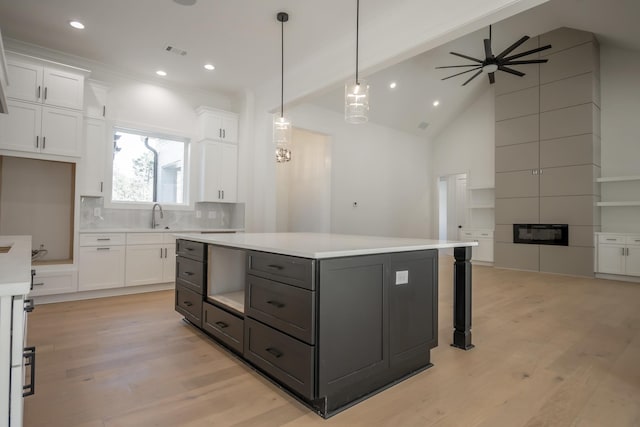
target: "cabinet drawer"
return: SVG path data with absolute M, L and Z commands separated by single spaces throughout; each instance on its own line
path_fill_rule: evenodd
M 245 330 L 244 357 L 252 363 L 291 389 L 307 399 L 314 399 L 314 347 L 301 342 L 278 331 L 246 317 L 244 322 Z
M 44 272 L 41 272 L 36 268 L 36 274 L 33 279 L 33 289 L 29 294 L 29 296 L 36 296 L 58 294 L 72 292 L 76 292 L 78 289 L 77 276 L 77 271 Z
M 125 233 L 80 233 L 79 244 L 81 246 L 108 246 L 125 245 Z
M 190 241 L 188 240 L 178 239 L 176 242 L 176 246 L 177 254 L 184 257 L 199 261 L 206 261 L 206 245 L 203 243 Z
M 202 296 L 182 286 L 177 285 L 176 289 L 175 310 L 185 316 L 185 318 L 198 327 L 202 327 Z
M 624 235 L 599 234 L 601 235 L 598 235 L 598 239 L 599 243 L 616 244 L 624 244 L 626 243 L 626 239 Z
M 126 233 L 126 241 L 127 245 L 135 245 L 139 244 L 143 245 L 148 244 L 163 244 L 163 233 L 158 232 L 158 233 L 151 232 L 147 233 Z
M 245 305 L 245 311 L 247 315 L 263 322 L 310 344 L 315 344 L 314 318 L 315 320 L 315 292 L 248 275 L 247 280 L 248 290 Z
M 204 301 L 203 306 L 203 315 L 202 325 L 203 329 L 217 338 L 231 348 L 239 353 L 243 353 L 243 346 L 244 328 L 243 319 L 231 314 L 226 311 Z
M 640 236 L 627 236 L 626 240 L 626 244 L 630 245 L 639 246 L 640 246 Z
M 184 286 L 204 296 L 205 287 L 204 284 L 204 278 L 206 277 L 205 270 L 205 263 L 182 257 L 183 256 L 176 256 L 176 283 Z
M 249 273 L 258 276 L 290 284 L 299 287 L 311 290 L 315 290 L 314 269 L 314 260 L 262 252 L 249 252 L 248 265 Z

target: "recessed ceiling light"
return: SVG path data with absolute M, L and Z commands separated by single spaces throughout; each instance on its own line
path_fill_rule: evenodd
M 391 82 L 389 86 L 391 89 L 395 89 L 397 85 L 397 83 L 395 82 Z
M 433 106 L 436 107 L 440 104 L 440 101 L 439 100 L 436 100 L 433 102 Z
M 207 70 L 211 71 L 215 69 L 215 66 L 211 64 L 206 64 L 205 63 L 204 68 Z
M 162 70 L 158 70 L 157 72 L 156 70 L 156 74 L 163 77 L 167 75 L 167 73 L 166 72 Z
M 74 28 L 79 29 L 83 29 L 85 28 L 84 24 L 79 21 L 73 20 L 69 22 L 69 25 L 73 27 Z

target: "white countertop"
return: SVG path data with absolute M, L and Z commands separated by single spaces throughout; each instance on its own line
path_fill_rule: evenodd
M 24 295 L 30 292 L 31 278 L 31 255 L 32 243 L 31 236 L 0 236 L 0 247 L 12 246 L 8 253 L 0 253 L 0 296 L 13 295 Z
M 195 234 L 176 234 L 178 238 L 222 246 L 253 250 L 316 259 L 399 252 L 403 252 L 419 250 L 477 246 L 478 242 L 445 241 L 426 239 L 399 238 L 315 233 L 240 233 L 238 234 L 221 234 L 217 235 Z
M 173 233 L 222 233 L 243 232 L 244 228 L 222 228 L 212 229 L 182 228 L 169 229 L 159 228 L 155 229 L 147 228 L 106 228 L 102 229 L 83 229 L 79 230 L 79 233 L 127 233 L 150 233 L 154 232 Z

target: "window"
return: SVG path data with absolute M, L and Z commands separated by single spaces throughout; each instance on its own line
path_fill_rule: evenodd
M 137 202 L 177 204 L 185 204 L 185 164 L 186 142 L 177 138 L 168 137 L 130 130 L 115 129 L 113 144 L 113 158 L 112 201 L 117 202 Z

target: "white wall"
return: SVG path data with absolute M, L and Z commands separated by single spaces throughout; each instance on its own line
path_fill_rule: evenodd
M 429 146 L 427 142 L 415 136 L 370 123 L 363 125 L 348 125 L 342 115 L 319 107 L 306 104 L 290 110 L 293 126 L 329 135 L 332 144 L 331 231 L 335 233 L 362 234 L 409 237 L 431 237 L 431 194 L 429 188 L 429 179 L 431 175 Z M 357 207 L 352 206 L 357 201 Z
M 600 50 L 601 56 L 601 176 L 640 175 L 640 127 L 638 123 L 640 116 L 640 52 L 617 48 L 603 43 Z M 603 231 L 625 232 L 640 232 L 640 207 L 601 207 L 602 218 L 601 222 Z M 602 201 L 640 200 L 640 181 L 601 184 Z

